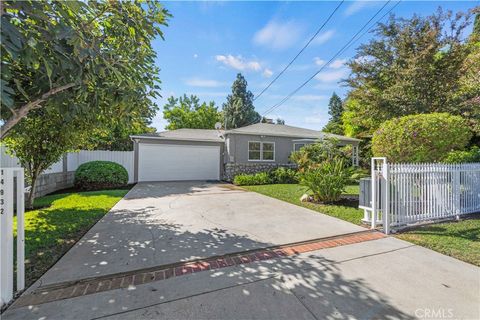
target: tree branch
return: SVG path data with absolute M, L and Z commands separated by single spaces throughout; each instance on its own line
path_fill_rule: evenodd
M 4 123 L 0 129 L 0 140 L 2 140 L 6 137 L 8 133 L 22 118 L 26 117 L 29 112 L 34 109 L 40 107 L 40 104 L 44 102 L 49 98 L 54 95 L 73 87 L 77 84 L 73 83 L 70 83 L 68 84 L 54 88 L 45 93 L 39 98 L 33 101 L 29 102 L 21 107 Z

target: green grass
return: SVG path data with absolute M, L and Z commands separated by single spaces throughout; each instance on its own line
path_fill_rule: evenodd
M 104 190 L 99 191 L 58 194 L 42 197 L 35 200 L 34 205 L 36 209 L 25 213 L 25 256 L 26 262 L 25 269 L 27 286 L 40 277 L 49 268 L 102 217 L 129 191 L 127 190 Z M 14 223 L 16 224 L 16 217 Z
M 421 246 L 426 247 L 444 254 L 475 265 L 480 266 L 480 214 L 477 214 L 471 219 L 455 222 L 449 222 L 419 227 L 414 229 L 397 235 L 398 238 L 408 241 Z
M 352 202 L 348 203 L 344 202 L 337 204 L 318 204 L 307 202 L 301 202 L 300 198 L 306 191 L 305 187 L 295 184 L 276 184 L 272 185 L 243 186 L 245 189 L 263 194 L 281 200 L 329 215 L 356 224 L 361 224 L 361 220 L 363 217 L 363 210 L 357 209 L 358 203 Z M 351 185 L 346 188 L 345 194 L 359 194 L 359 185 Z

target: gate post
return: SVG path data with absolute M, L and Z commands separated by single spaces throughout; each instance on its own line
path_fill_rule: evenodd
M 23 168 L 0 168 L 0 266 L 0 307 L 9 303 L 12 299 L 15 292 L 23 290 L 25 286 L 24 273 L 24 172 Z M 16 264 L 17 268 L 17 283 L 14 287 L 14 230 L 13 226 L 14 208 L 14 177 L 16 177 L 16 188 L 17 192 L 16 196 L 17 236 Z
M 372 208 L 371 229 L 375 229 L 376 227 L 377 213 L 377 193 L 376 189 L 377 179 L 375 169 L 376 162 L 376 158 L 371 158 L 371 191 L 372 195 L 371 196 Z
M 382 193 L 384 193 L 382 204 L 383 204 L 382 209 L 382 219 L 383 229 L 385 234 L 389 234 L 390 232 L 390 196 L 389 167 L 389 163 L 388 165 L 386 158 L 382 166 L 383 177 L 382 181 L 383 185 L 382 189 Z

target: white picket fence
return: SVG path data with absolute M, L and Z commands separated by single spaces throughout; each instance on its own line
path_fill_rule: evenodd
M 96 150 L 94 151 L 82 150 L 78 152 L 70 152 L 66 154 L 67 167 L 67 171 L 74 171 L 82 164 L 90 161 L 94 161 L 98 160 L 115 162 L 123 166 L 127 170 L 129 177 L 129 183 L 134 183 L 134 155 L 133 151 L 108 151 Z M 1 167 L 5 168 L 8 167 L 19 167 L 20 165 L 18 159 L 7 154 L 4 146 L 0 146 L 0 153 Z M 61 159 L 43 172 L 44 174 L 60 172 L 64 171 L 63 159 Z
M 389 229 L 427 221 L 433 221 L 452 218 L 471 213 L 480 212 L 480 163 L 450 164 L 435 163 L 429 164 L 389 164 L 385 158 L 372 158 L 372 216 L 369 220 L 374 228 L 380 220 L 385 232 L 389 233 Z
M 0 171 L 0 308 L 11 300 L 16 292 L 23 290 L 25 286 L 24 267 L 24 192 L 17 192 L 24 189 L 24 172 L 23 168 L 1 168 Z M 17 219 L 16 230 L 17 239 L 16 246 L 16 263 L 14 260 L 14 211 Z M 16 266 L 16 286 L 14 283 L 14 274 L 15 264 Z M 16 189 L 16 199 L 14 199 L 14 190 Z

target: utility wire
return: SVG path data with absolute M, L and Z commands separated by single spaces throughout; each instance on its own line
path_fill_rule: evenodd
M 310 44 L 321 31 L 325 26 L 331 19 L 335 13 L 340 7 L 344 2 L 346 0 L 342 0 L 315 33 L 304 46 L 287 65 L 266 87 L 257 95 L 254 97 L 253 101 L 254 101 L 260 97 L 265 91 L 269 89 L 274 82 L 290 67 L 293 63 L 303 52 Z
M 401 0 L 386 13 L 369 29 L 366 32 L 356 39 L 355 39 L 370 23 L 392 0 L 388 0 L 364 25 L 335 55 L 316 72 L 299 86 L 278 103 L 274 105 L 263 113 L 262 118 L 274 110 L 279 107 L 293 96 L 309 82 L 313 79 L 341 54 L 345 51 L 372 28 L 376 25 L 376 23 L 382 19 L 396 7 L 401 1 Z

